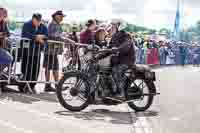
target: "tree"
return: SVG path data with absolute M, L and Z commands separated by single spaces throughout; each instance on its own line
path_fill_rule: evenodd
M 151 29 L 147 32 L 150 34 L 156 34 L 157 31 L 155 29 Z
M 18 29 L 17 28 L 17 23 L 14 21 L 13 21 L 9 22 L 8 26 L 9 24 L 9 29 L 12 30 Z
M 170 34 L 170 30 L 166 28 L 163 28 L 159 30 L 159 33 L 162 34 Z
M 200 21 L 198 21 L 195 26 L 193 26 L 188 29 L 187 29 L 186 33 L 187 31 L 191 39 L 191 41 L 195 41 L 193 40 L 198 41 L 200 42 Z

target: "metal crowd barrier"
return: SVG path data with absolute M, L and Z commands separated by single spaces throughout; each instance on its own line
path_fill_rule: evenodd
M 67 66 L 69 57 L 66 57 L 66 52 L 69 52 L 68 47 L 64 47 L 64 45 L 69 45 L 65 43 L 58 41 L 48 40 L 46 44 L 45 45 L 35 44 L 32 40 L 25 38 L 21 38 L 17 41 L 15 46 L 11 46 L 10 51 L 10 53 L 13 57 L 13 61 L 8 68 L 7 75 L 7 79 L 5 80 L 1 80 L 0 78 L 0 82 L 6 82 L 10 83 L 12 77 L 16 78 L 18 83 L 56 83 L 58 82 L 53 79 L 53 72 L 58 74 L 59 75 L 58 80 L 62 76 L 62 72 L 63 68 Z M 50 73 L 50 80 L 46 81 L 45 75 L 45 71 L 49 71 Z

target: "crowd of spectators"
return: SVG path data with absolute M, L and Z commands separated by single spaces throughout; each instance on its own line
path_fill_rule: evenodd
M 200 45 L 197 44 L 199 43 L 188 43 L 177 41 L 161 40 L 147 39 L 143 39 L 136 36 L 135 35 L 136 47 L 136 63 L 139 64 L 150 64 L 169 65 L 184 65 L 188 64 L 199 65 L 200 63 Z

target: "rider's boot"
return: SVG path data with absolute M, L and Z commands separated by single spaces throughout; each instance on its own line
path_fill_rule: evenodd
M 123 90 L 118 88 L 116 92 L 113 94 L 112 98 L 119 100 L 125 101 L 123 100 L 125 100 L 125 95 Z

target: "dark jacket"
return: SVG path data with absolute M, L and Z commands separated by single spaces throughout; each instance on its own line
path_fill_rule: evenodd
M 48 36 L 48 32 L 47 27 L 43 24 L 41 24 L 38 28 L 37 30 L 34 26 L 33 27 L 32 21 L 27 21 L 29 22 L 24 23 L 22 30 L 22 37 L 27 38 L 33 40 L 35 40 L 36 35 L 40 34 Z
M 73 32 L 73 33 L 69 35 L 69 39 L 70 39 L 76 42 L 77 44 L 79 41 L 79 39 L 76 32 Z M 73 51 L 73 49 L 74 51 L 77 47 L 78 46 L 74 46 L 70 45 L 69 48 L 72 53 Z M 75 49 L 74 49 L 74 48 L 75 48 Z
M 3 32 L 4 34 L 2 38 L 0 36 L 0 48 L 5 48 L 6 46 L 5 36 L 6 37 L 8 37 L 10 35 L 9 32 L 8 26 L 6 22 L 2 21 L 1 23 L 0 21 L 0 32 Z
M 179 46 L 180 54 L 183 56 L 185 56 L 187 51 L 185 46 Z
M 112 38 L 110 43 L 110 47 L 117 47 L 119 51 L 119 55 L 117 57 L 113 57 L 112 59 L 113 61 L 113 65 L 122 64 L 131 65 L 135 64 L 135 50 L 134 43 L 131 36 L 127 33 L 124 31 L 120 31 L 116 33 L 115 33 Z
M 77 43 L 79 42 L 79 40 L 78 36 L 76 32 L 73 32 L 73 33 L 69 35 L 69 38 Z
M 34 47 L 35 49 L 36 54 L 38 52 L 42 49 L 43 49 L 43 46 L 39 48 L 40 44 L 39 46 L 38 44 L 34 42 L 37 34 L 38 35 L 40 34 L 48 36 L 48 32 L 47 27 L 43 24 L 41 24 L 38 28 L 37 30 L 33 25 L 31 20 L 25 23 L 24 24 L 22 30 L 22 35 L 20 35 L 24 38 L 27 38 L 31 40 L 30 43 L 30 48 L 29 46 L 30 53 L 28 54 L 32 54 L 33 50 Z M 36 55 L 35 53 L 34 55 Z
M 100 41 L 96 40 L 95 43 L 95 44 L 99 46 L 100 48 L 107 47 L 107 42 L 105 41 Z

